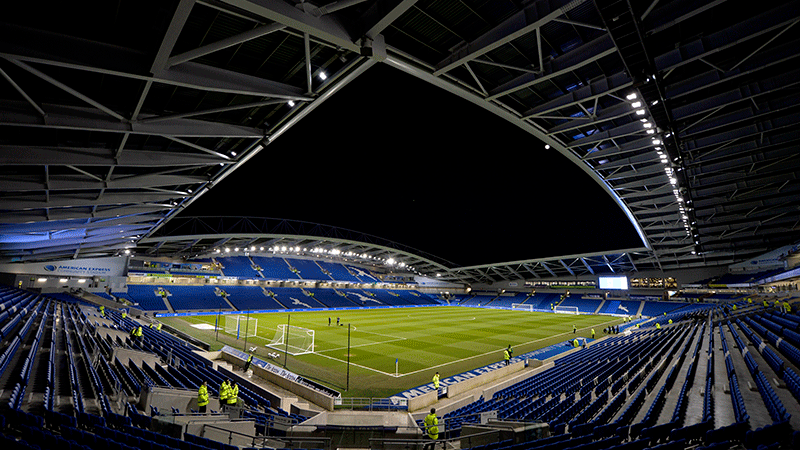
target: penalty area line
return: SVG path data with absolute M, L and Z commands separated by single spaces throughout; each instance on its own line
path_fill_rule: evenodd
M 496 353 L 498 351 L 496 350 L 495 350 L 481 354 L 475 355 L 457 360 L 452 361 L 406 373 L 397 375 L 397 377 L 403 377 L 408 375 L 412 375 L 438 368 L 445 367 L 450 365 Z M 551 339 L 560 336 L 568 336 L 574 334 L 571 332 L 566 332 L 559 334 L 550 336 L 519 344 L 516 346 L 523 346 L 533 344 L 537 342 Z M 601 326 L 607 324 L 609 324 L 619 319 L 616 319 L 598 324 L 597 326 Z M 581 331 L 594 327 L 592 326 L 581 328 L 577 330 Z
M 365 366 L 351 362 L 349 364 L 360 368 L 378 373 L 384 375 L 392 377 L 396 377 L 396 375 Z M 318 353 L 317 351 L 313 353 L 325 358 L 326 358 L 343 363 L 343 364 L 347 364 L 347 361 L 341 359 L 326 355 Z

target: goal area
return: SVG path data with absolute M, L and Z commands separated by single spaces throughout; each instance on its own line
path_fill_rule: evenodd
M 245 315 L 226 315 L 225 318 L 224 329 L 226 333 L 231 334 L 237 337 L 237 339 L 241 337 L 255 337 L 257 334 L 258 320 L 254 317 L 248 317 Z
M 559 305 L 554 308 L 555 313 L 580 315 L 578 314 L 580 314 L 579 310 L 577 306 L 561 306 Z
M 534 311 L 533 306 L 532 304 L 512 303 L 511 307 L 513 311 L 514 310 L 518 310 L 527 311 L 531 312 Z
M 291 355 L 295 356 L 314 352 L 315 334 L 315 330 L 292 325 L 281 324 L 277 326 L 275 335 L 271 342 L 264 344 L 268 347 L 279 351 L 286 352 Z

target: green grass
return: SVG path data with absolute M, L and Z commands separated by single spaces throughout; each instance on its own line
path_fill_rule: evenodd
M 518 355 L 563 341 L 571 337 L 573 324 L 579 328 L 578 336 L 588 337 L 592 326 L 600 336 L 604 327 L 621 321 L 609 316 L 572 315 L 457 307 L 411 308 L 307 312 L 279 313 L 250 315 L 258 318 L 258 336 L 247 338 L 247 347 L 258 347 L 257 355 L 263 358 L 272 350 L 263 345 L 272 339 L 279 324 L 286 324 L 288 318 L 291 324 L 315 330 L 315 353 L 288 357 L 287 369 L 341 391 L 346 397 L 383 397 L 430 382 L 433 373 L 438 370 L 443 378 L 502 360 L 503 349 L 510 343 Z M 213 330 L 199 330 L 190 325 L 201 323 L 214 325 L 217 315 L 170 318 L 162 318 L 164 322 L 211 344 L 214 350 L 227 344 L 244 350 L 246 342 L 220 330 L 217 341 Z M 348 324 L 350 324 L 350 363 L 349 390 L 345 391 L 347 386 Z M 395 376 L 395 358 L 399 359 L 399 371 Z M 337 315 L 345 326 L 335 327 Z M 328 317 L 332 318 L 333 325 L 328 326 Z

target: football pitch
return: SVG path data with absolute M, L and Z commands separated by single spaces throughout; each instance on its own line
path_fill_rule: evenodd
M 249 315 L 258 319 L 257 336 L 239 338 L 224 331 L 224 315 L 219 318 L 220 330 L 214 331 L 217 315 L 160 318 L 163 322 L 210 344 L 213 351 L 227 345 L 247 351 L 255 346 L 257 356 L 274 364 L 283 365 L 285 356 L 276 361 L 268 360 L 267 353 L 276 351 L 266 346 L 275 336 L 279 324 L 288 324 L 315 330 L 315 353 L 286 357 L 286 369 L 340 391 L 347 397 L 385 397 L 429 382 L 434 372 L 439 371 L 443 378 L 503 360 L 503 350 L 510 344 L 516 356 L 573 338 L 573 324 L 578 328 L 577 336 L 589 337 L 591 327 L 601 337 L 606 326 L 621 323 L 620 319 L 608 316 L 559 314 L 491 309 L 441 306 L 429 307 L 301 312 L 289 312 Z M 337 317 L 341 325 L 336 327 Z

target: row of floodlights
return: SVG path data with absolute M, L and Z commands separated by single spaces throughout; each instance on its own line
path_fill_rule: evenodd
M 264 247 L 258 247 L 258 251 L 262 252 L 267 251 L 274 254 L 281 253 L 294 253 L 298 254 L 303 253 L 309 253 L 317 255 L 326 255 L 344 257 L 360 258 L 366 260 L 371 260 L 381 262 L 389 266 L 396 266 L 400 268 L 405 268 L 414 271 L 414 268 L 403 262 L 399 262 L 392 258 L 385 258 L 377 257 L 363 253 L 358 253 L 350 251 L 344 252 L 338 249 L 325 249 L 320 247 L 316 247 L 312 249 L 298 246 L 276 246 L 266 248 Z M 215 254 L 227 253 L 244 251 L 247 252 L 255 252 L 257 248 L 256 246 L 242 248 L 236 247 L 232 248 L 226 247 L 223 249 L 217 248 L 213 250 Z
M 653 123 L 645 117 L 640 117 L 640 121 L 647 134 L 652 136 L 651 144 L 659 157 L 660 162 L 664 165 L 664 171 L 670 183 L 673 187 L 672 192 L 676 199 L 682 223 L 688 238 L 693 240 L 695 245 L 699 245 L 698 236 L 693 227 L 697 223 L 691 220 L 688 213 L 692 210 L 683 197 L 678 186 L 678 179 L 669 159 L 668 155 L 663 148 L 663 142 L 660 136 L 656 134 L 656 129 Z M 631 101 L 630 105 L 634 109 L 636 116 L 645 116 L 647 112 L 644 106 L 644 102 L 638 98 L 638 94 L 634 92 L 626 95 L 626 100 Z M 657 105 L 659 101 L 655 100 L 650 104 L 653 106 Z M 672 133 L 667 133 L 664 138 L 669 138 Z M 674 162 L 680 160 L 675 157 Z M 696 250 L 691 252 L 696 255 Z M 683 170 L 679 166 L 678 171 Z

